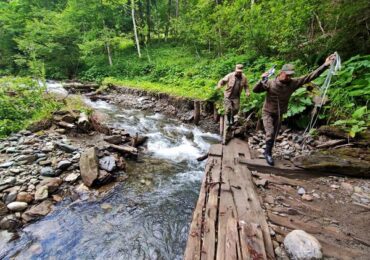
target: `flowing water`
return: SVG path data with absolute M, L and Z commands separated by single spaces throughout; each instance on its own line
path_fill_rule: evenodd
M 204 168 L 204 163 L 197 162 L 196 158 L 207 151 L 211 143 L 219 142 L 219 136 L 212 134 L 206 133 L 196 127 L 183 124 L 177 120 L 169 119 L 160 114 L 147 113 L 137 110 L 123 109 L 101 101 L 95 102 L 88 101 L 95 109 L 103 111 L 110 115 L 110 123 L 117 128 L 122 128 L 133 134 L 137 132 L 149 136 L 146 153 L 141 156 L 139 162 L 128 162 L 128 168 L 129 178 L 116 186 L 104 196 L 92 199 L 80 200 L 73 202 L 67 198 L 56 206 L 53 212 L 41 220 L 26 227 L 21 233 L 19 239 L 0 249 L 0 258 L 35 259 L 182 259 L 187 238 L 192 212 L 197 200 Z

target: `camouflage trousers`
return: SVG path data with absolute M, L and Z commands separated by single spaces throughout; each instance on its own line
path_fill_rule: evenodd
M 281 115 L 280 118 L 278 114 L 271 113 L 264 111 L 263 110 L 262 117 L 263 123 L 265 131 L 265 134 L 266 140 L 274 140 L 278 133 L 280 129 L 281 123 Z
M 234 116 L 234 115 L 238 114 L 238 113 L 240 106 L 240 99 L 236 98 L 235 99 L 227 98 L 225 96 L 224 100 L 224 104 L 225 112 L 226 115 L 230 113 L 231 114 Z

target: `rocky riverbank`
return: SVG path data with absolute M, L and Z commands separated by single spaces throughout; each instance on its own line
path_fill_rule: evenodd
M 47 122 L 43 121 L 30 126 L 31 131 L 25 130 L 10 136 L 0 141 L 0 229 L 15 231 L 23 225 L 38 219 L 48 214 L 53 209 L 53 205 L 61 200 L 67 195 L 78 198 L 88 187 L 97 188 L 116 179 L 122 180 L 126 177 L 125 168 L 127 158 L 136 158 L 138 154 L 138 146 L 144 143 L 147 138 L 139 136 L 132 137 L 124 130 L 110 128 L 100 121 L 104 117 L 95 111 L 89 118 L 85 113 L 63 111 L 59 111 Z

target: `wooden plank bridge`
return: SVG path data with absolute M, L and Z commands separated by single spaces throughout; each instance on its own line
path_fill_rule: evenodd
M 370 240 L 362 233 L 361 228 L 354 229 L 350 233 L 346 231 L 347 219 L 342 219 L 340 226 L 334 226 L 323 224 L 326 219 L 335 217 L 326 212 L 327 203 L 333 203 L 333 200 L 319 199 L 316 203 L 304 201 L 297 192 L 297 187 L 326 188 L 326 184 L 321 185 L 314 178 L 326 176 L 315 171 L 311 172 L 295 167 L 291 162 L 283 160 L 277 160 L 274 167 L 268 166 L 264 160 L 259 158 L 259 154 L 249 148 L 246 142 L 234 138 L 226 145 L 217 144 L 212 146 L 208 154 L 208 159 L 198 201 L 192 219 L 184 259 L 189 260 L 205 259 L 210 260 L 275 259 L 272 241 L 270 234 L 275 234 L 273 241 L 281 243 L 283 238 L 292 230 L 298 229 L 314 235 L 321 243 L 324 256 L 337 259 L 368 259 L 370 248 Z M 365 205 L 360 206 L 348 203 L 345 210 L 349 210 L 358 216 L 367 214 L 369 207 Z M 268 188 L 262 197 L 260 189 L 258 194 L 255 182 L 259 179 L 269 181 Z M 275 203 L 274 196 L 278 195 L 284 203 L 284 208 Z M 273 201 L 267 199 L 268 190 Z M 264 209 L 260 206 L 263 201 Z M 294 211 L 289 214 L 289 209 Z M 266 220 L 270 222 L 270 228 Z M 338 210 L 337 214 L 341 214 Z
M 251 159 L 250 151 L 246 142 L 238 139 L 233 139 L 226 145 L 216 144 L 211 147 L 206 165 L 205 174 L 202 184 L 199 198 L 196 207 L 194 211 L 184 258 L 188 260 L 207 259 L 211 260 L 220 259 L 274 259 L 273 245 L 271 240 L 269 228 L 253 182 L 251 173 L 246 162 Z

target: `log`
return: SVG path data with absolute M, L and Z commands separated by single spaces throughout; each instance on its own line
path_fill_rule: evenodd
M 206 155 L 203 155 L 197 158 L 197 161 L 201 162 L 202 161 L 206 160 L 208 158 L 209 154 L 204 154 Z
M 56 124 L 64 128 L 71 129 L 75 129 L 76 127 L 76 125 L 62 121 L 58 122 L 56 122 Z
M 138 151 L 137 148 L 129 146 L 122 146 L 111 144 L 108 146 L 111 147 L 113 149 L 125 154 L 131 155 L 135 157 L 139 156 L 138 155 Z
M 316 146 L 316 148 L 325 148 L 332 147 L 338 145 L 344 144 L 348 141 L 344 139 L 340 139 L 338 140 L 331 140 L 324 143 Z

